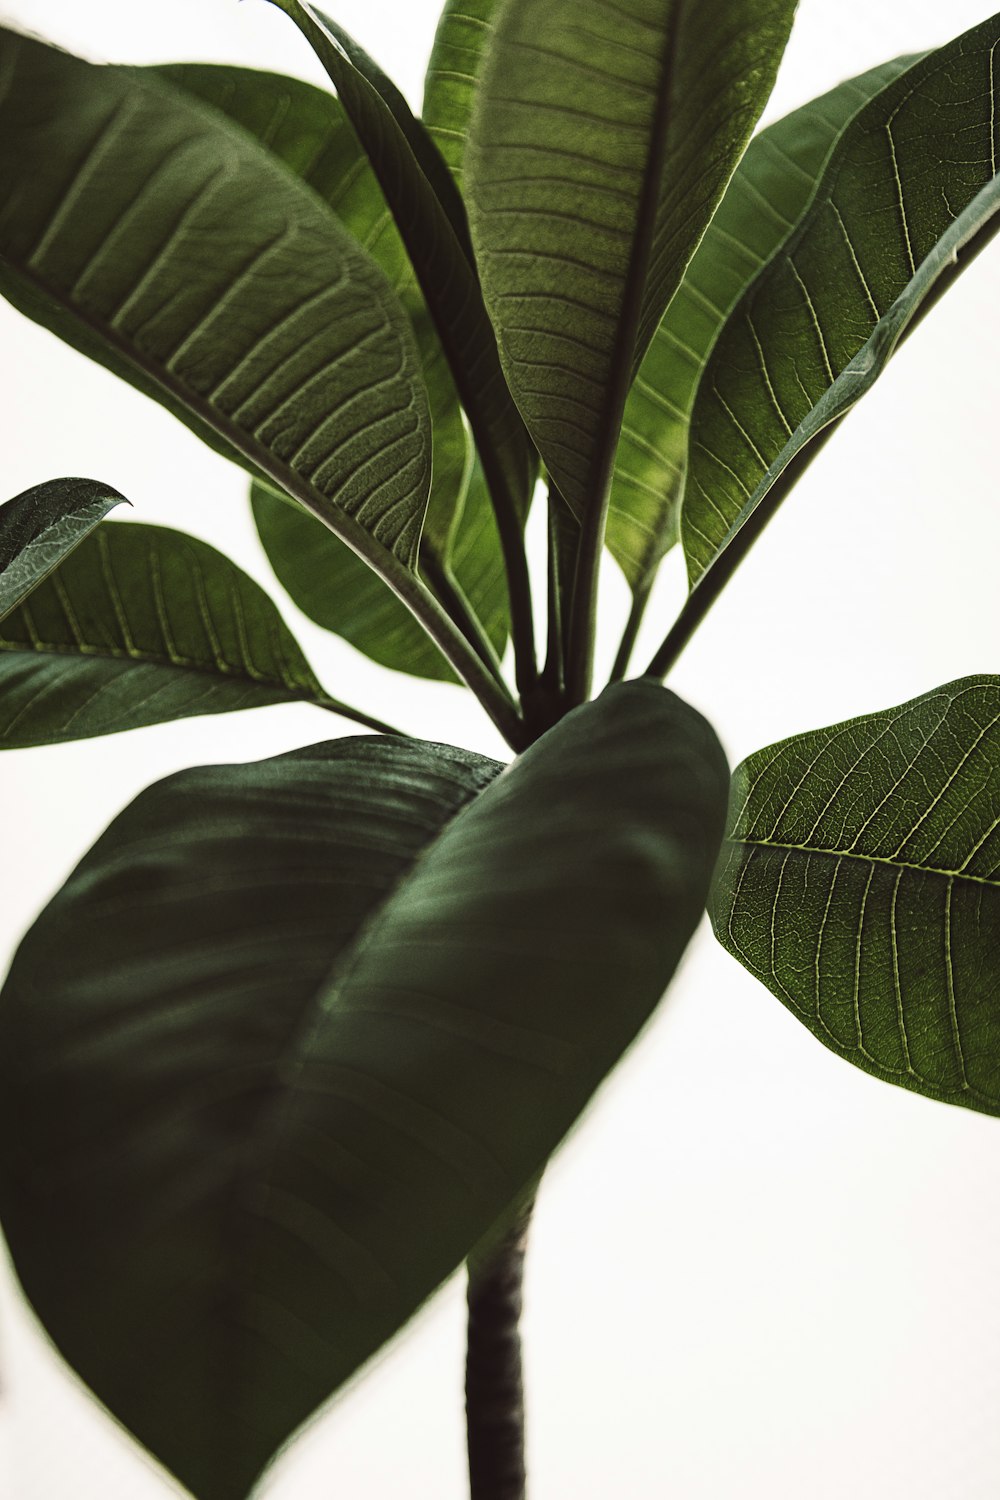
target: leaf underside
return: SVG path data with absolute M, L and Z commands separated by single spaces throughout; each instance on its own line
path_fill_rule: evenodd
M 870 98 L 917 59 L 899 58 L 847 81 L 767 127 L 752 139 L 652 340 L 628 395 L 616 458 L 609 506 L 607 544 L 636 594 L 650 589 L 660 560 L 680 537 L 680 511 L 686 469 L 690 416 L 699 380 L 717 335 L 738 300 L 804 212 L 828 154 L 849 120 Z
M 124 497 L 110 487 L 88 479 L 64 478 L 45 482 L 26 491 L 0 506 L 0 622 L 13 611 L 104 518 L 117 504 L 128 503 Z
M 80 544 L 0 626 L 0 749 L 71 741 L 191 716 L 293 701 L 308 701 L 357 718 L 356 712 L 326 695 L 272 602 L 256 583 L 209 545 L 171 529 L 135 523 L 106 522 Z
M 0 130 L 6 143 L 0 171 L 0 289 L 16 306 L 168 407 L 213 446 L 292 493 L 383 569 L 415 563 L 430 477 L 430 429 L 418 358 L 407 319 L 384 277 L 313 193 L 244 132 L 145 70 L 98 67 L 10 31 L 3 32 L 6 89 L 0 102 Z
M 991 1114 L 1000 1110 L 1000 678 L 982 676 L 955 682 L 897 708 L 789 739 L 752 755 L 734 772 L 729 825 L 711 899 L 712 922 L 721 944 L 765 984 L 826 1046 L 871 1074 L 928 1096 Z
M 702 910 L 723 827 L 728 776 L 719 745 L 701 717 L 650 682 L 620 686 L 567 718 L 506 770 L 469 753 L 409 740 L 352 738 L 256 764 L 188 770 L 146 791 L 105 833 L 23 942 L 0 1000 L 0 1210 L 19 1277 L 53 1339 L 100 1397 L 201 1500 L 241 1500 L 275 1449 L 394 1332 L 516 1201 L 658 1001 Z
M 811 441 L 867 392 L 910 324 L 1000 225 L 996 80 L 1000 17 L 994 17 L 914 64 L 861 110 L 837 143 L 807 213 L 738 304 L 719 337 L 700 383 L 692 415 L 689 469 L 681 519 L 682 539 L 692 585 L 730 544 L 777 478 Z

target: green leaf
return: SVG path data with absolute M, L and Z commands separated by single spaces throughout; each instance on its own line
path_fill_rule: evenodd
M 103 519 L 117 504 L 128 503 L 117 491 L 95 481 L 75 477 L 49 481 L 33 487 L 0 506 L 0 621 L 12 612 Z
M 388 727 L 326 695 L 270 599 L 248 576 L 209 545 L 164 527 L 107 522 L 79 545 L 0 626 L 0 749 L 71 741 L 186 717 L 298 700 L 308 701 L 375 728 Z
M 750 756 L 734 773 L 727 839 L 714 884 L 710 910 L 717 936 L 825 1045 L 871 1074 L 927 1096 L 1000 1115 L 1000 677 L 982 675 L 953 683 L 896 708 L 788 739 Z
M 535 475 L 532 449 L 501 372 L 495 336 L 484 306 L 474 265 L 444 206 L 419 163 L 411 145 L 412 130 L 422 128 L 413 119 L 405 131 L 398 118 L 405 106 L 397 92 L 390 104 L 357 63 L 359 51 L 354 43 L 349 56 L 339 29 L 332 30 L 318 11 L 301 0 L 273 0 L 299 27 L 323 65 L 369 159 L 407 249 L 462 400 L 497 504 L 512 525 L 526 516 Z
M 498 765 L 447 747 L 394 739 L 338 741 L 256 764 L 187 771 L 146 791 L 107 831 L 24 940 L 0 1000 L 0 1211 L 19 1277 L 53 1339 L 97 1394 L 202 1500 L 241 1500 L 276 1446 L 390 1336 L 516 1202 L 658 1001 L 701 912 L 723 827 L 728 777 L 719 745 L 702 718 L 649 681 L 616 687 L 567 718 L 497 777 Z
M 794 12 L 794 0 L 645 0 L 625 10 L 596 0 L 509 0 L 499 13 L 482 72 L 465 160 L 465 189 L 486 302 L 498 332 L 504 371 L 547 468 L 578 518 L 603 506 L 625 399 L 631 379 L 731 176 L 773 81 Z
M 609 508 L 607 541 L 635 593 L 648 591 L 662 556 L 678 541 L 691 411 L 699 379 L 720 328 L 742 294 L 805 210 L 829 152 L 848 122 L 863 104 L 917 59 L 910 57 L 896 59 L 846 82 L 761 131 L 752 139 L 647 351 L 628 398 L 616 460 Z
M 471 116 L 484 63 L 502 0 L 446 0 L 437 28 L 426 76 L 422 115 L 425 128 L 457 182 L 461 185 Z
M 15 305 L 164 404 L 214 446 L 294 495 L 403 588 L 415 560 L 430 478 L 430 429 L 417 352 L 403 311 L 383 275 L 317 197 L 241 129 L 146 71 L 99 67 L 5 30 L 6 87 L 0 107 L 0 131 L 6 144 L 0 169 L 0 289 Z
M 682 539 L 692 585 L 726 553 L 785 469 L 789 474 L 755 522 L 761 524 L 807 456 L 807 445 L 852 407 L 876 380 L 900 340 L 1000 226 L 993 63 L 1000 36 L 1000 17 L 994 17 L 916 63 L 863 107 L 840 137 L 805 215 L 738 304 L 720 334 L 700 383 L 692 416 L 689 472 L 681 519 Z

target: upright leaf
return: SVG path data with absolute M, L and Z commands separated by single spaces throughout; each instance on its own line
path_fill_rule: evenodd
M 49 481 L 33 487 L 0 506 L 0 621 L 16 608 L 39 583 L 93 530 L 116 505 L 129 502 L 115 490 L 92 480 L 68 478 Z
M 483 67 L 502 0 L 446 0 L 437 28 L 426 76 L 422 115 L 423 123 L 457 182 L 462 183 L 470 120 Z
M 716 935 L 825 1045 L 871 1074 L 933 1098 L 1000 1115 L 1000 677 L 970 677 L 895 708 L 790 739 L 752 755 L 734 773 L 729 826 L 710 904 Z
M 215 446 L 296 496 L 389 577 L 404 577 L 416 558 L 430 475 L 430 430 L 418 359 L 406 317 L 382 274 L 314 195 L 240 128 L 145 71 L 98 67 L 6 30 L 2 34 L 6 84 L 0 103 L 0 288 L 19 308 L 159 400 Z
M 19 1276 L 54 1340 L 109 1407 L 203 1500 L 241 1500 L 276 1447 L 405 1321 L 519 1197 L 656 1004 L 700 915 L 722 830 L 728 776 L 718 743 L 701 717 L 649 682 L 620 686 L 566 719 L 506 770 L 462 751 L 410 741 L 350 739 L 257 764 L 189 770 L 145 792 L 108 830 L 24 940 L 0 1000 L 0 1211 Z
M 511 527 L 528 512 L 534 478 L 533 452 L 502 375 L 494 333 L 484 307 L 474 267 L 445 207 L 421 167 L 399 118 L 401 99 L 396 94 L 390 103 L 343 46 L 343 33 L 331 29 L 318 11 L 302 0 L 273 0 L 299 27 L 321 61 L 368 156 L 407 249 L 465 407 L 498 509 L 498 521 Z
M 902 336 L 1000 227 L 994 67 L 1000 38 L 1000 16 L 995 16 L 920 61 L 884 88 L 856 115 L 839 139 L 806 214 L 739 302 L 720 334 L 700 383 L 692 416 L 689 472 L 681 521 L 683 543 L 692 584 L 725 553 L 771 488 L 816 436 L 855 404 L 877 378 Z
M 375 728 L 387 727 L 326 694 L 270 599 L 256 583 L 209 545 L 163 527 L 108 522 L 79 545 L 0 626 L 0 748 L 8 749 L 76 740 L 185 717 L 298 700 L 312 702 Z
M 410 318 L 417 341 L 430 408 L 433 448 L 432 480 L 419 554 L 431 579 L 459 547 L 465 495 L 468 444 L 454 383 L 403 245 L 371 168 L 339 101 L 330 94 L 291 77 L 221 65 L 179 64 L 156 68 L 155 74 L 221 112 L 248 132 L 316 192 L 384 271 Z M 402 602 L 368 566 L 332 532 L 258 483 L 253 486 L 253 507 L 259 535 L 280 580 L 300 609 L 379 663 L 420 676 L 456 680 L 448 664 Z M 476 614 L 494 621 L 507 600 L 501 564 L 487 575 L 456 560 L 458 578 Z M 482 530 L 477 518 L 472 518 L 473 542 Z M 498 643 L 501 651 L 507 628 L 501 621 Z
M 681 502 L 686 466 L 690 417 L 698 382 L 717 334 L 737 301 L 805 210 L 830 150 L 855 112 L 916 59 L 899 58 L 850 80 L 796 110 L 759 133 L 751 141 L 652 340 L 629 393 L 615 465 L 608 516 L 607 544 L 638 595 L 648 590 L 664 553 L 679 539 Z
M 546 466 L 576 515 L 603 508 L 625 397 L 635 370 L 717 205 L 772 85 L 795 7 L 791 0 L 644 0 L 626 9 L 596 0 L 508 0 L 499 13 L 482 72 L 465 160 L 465 185 L 484 294 L 499 337 L 504 370 Z

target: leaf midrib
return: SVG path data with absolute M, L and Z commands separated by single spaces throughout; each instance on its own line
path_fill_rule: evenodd
M 896 870 L 911 870 L 919 873 L 952 881 L 959 880 L 1000 890 L 1000 880 L 972 874 L 962 869 L 951 870 L 904 860 L 889 856 L 860 853 L 851 849 L 835 849 L 802 843 L 737 836 L 728 836 L 725 842 L 733 847 L 765 848 L 788 852 L 798 852 L 840 860 L 846 858 L 866 865 L 877 864 Z

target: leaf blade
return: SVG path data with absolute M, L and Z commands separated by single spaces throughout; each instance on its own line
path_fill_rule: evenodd
M 98 68 L 12 32 L 3 33 L 11 76 L 0 114 L 10 144 L 0 177 L 0 286 L 13 304 L 165 405 L 213 446 L 295 495 L 388 576 L 412 568 L 429 484 L 429 423 L 416 353 L 404 316 L 381 274 L 314 199 L 244 135 L 142 70 Z
M 778 481 L 806 459 L 816 438 L 847 412 L 872 385 L 902 338 L 997 229 L 1000 191 L 995 168 L 990 64 L 1000 35 L 996 16 L 917 62 L 859 111 L 833 153 L 809 211 L 744 296 L 721 333 L 699 387 L 692 418 L 690 476 L 681 516 L 682 540 L 693 587 L 710 568 L 728 568 L 727 552 Z M 865 223 L 879 225 L 879 237 L 864 232 Z
M 28 1110 L 19 1132 L 0 1131 L 0 1201 L 19 1273 L 52 1334 L 105 1400 L 203 1500 L 238 1500 L 279 1441 L 413 1311 L 515 1199 L 657 1001 L 699 916 L 722 826 L 728 777 L 718 744 L 700 717 L 653 684 L 629 684 L 582 710 L 507 769 L 443 745 L 358 739 L 304 750 L 255 766 L 201 768 L 151 788 L 109 830 L 25 942 L 0 1001 L 0 1112 Z M 58 1221 L 80 1252 L 73 1268 L 59 1254 Z M 163 927 L 178 934 L 170 964 L 159 951 Z M 51 1089 L 74 1100 L 73 1115 L 52 1106 Z M 158 922 L 136 920 L 153 902 Z
M 94 529 L 117 504 L 128 503 L 118 492 L 96 481 L 74 478 L 48 481 L 33 487 L 0 506 L 0 622 Z
M 60 743 L 187 717 L 292 701 L 310 702 L 372 727 L 389 727 L 327 695 L 266 593 L 210 545 L 169 529 L 142 524 L 109 522 L 85 539 L 0 627 L 0 750 Z
M 659 561 L 679 539 L 690 420 L 699 378 L 720 329 L 743 293 L 805 209 L 829 152 L 850 119 L 870 97 L 917 59 L 899 58 L 847 81 L 767 127 L 751 140 L 646 352 L 627 399 L 609 503 L 608 546 L 637 596 L 649 590 Z
M 710 901 L 713 926 L 721 944 L 773 991 L 824 1045 L 873 1075 L 932 1098 L 993 1114 L 1000 1114 L 1000 1020 L 994 999 L 1000 950 L 1000 889 L 996 877 L 1000 743 L 1000 678 L 980 676 L 954 682 L 899 707 L 789 739 L 749 757 L 734 773 L 729 826 Z

